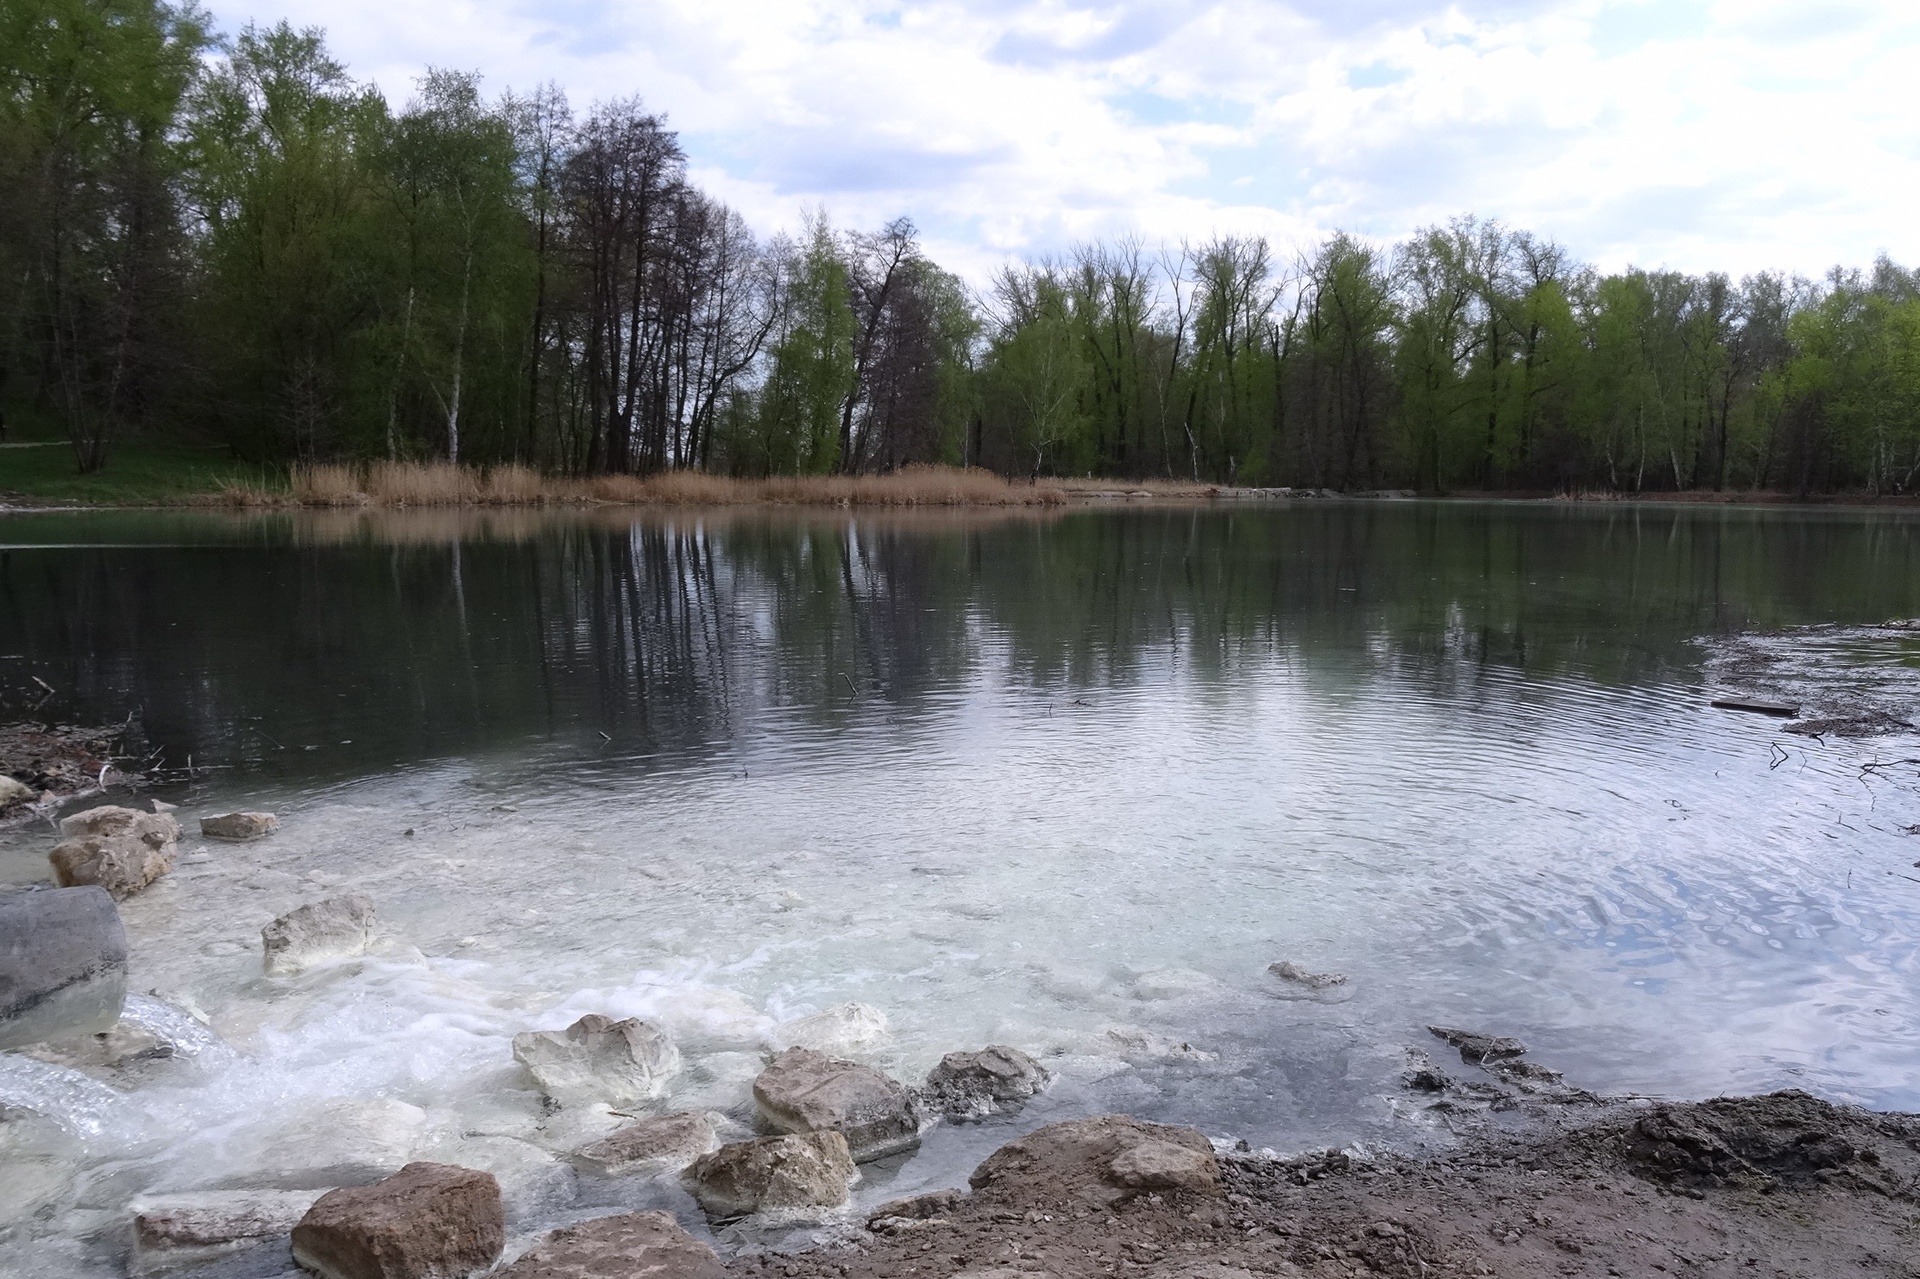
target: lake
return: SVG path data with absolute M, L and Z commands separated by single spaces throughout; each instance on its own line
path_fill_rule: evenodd
M 26 513 L 0 516 L 0 688 L 11 707 L 78 724 L 132 722 L 182 819 L 240 807 L 277 812 L 282 832 L 248 846 L 183 841 L 180 867 L 124 906 L 136 990 L 202 1013 L 225 1043 L 122 1091 L 0 1056 L 0 1105 L 35 1114 L 0 1155 L 0 1255 L 49 1272 L 114 1273 L 128 1201 L 147 1191 L 296 1181 L 279 1165 L 341 1098 L 395 1101 L 423 1112 L 410 1150 L 449 1159 L 514 1143 L 522 1231 L 636 1201 L 693 1211 L 673 1184 L 607 1190 L 563 1178 L 539 1153 L 583 1138 L 541 1107 L 510 1058 L 512 1034 L 598 1012 L 657 1020 L 687 1060 L 665 1104 L 750 1117 L 749 1083 L 779 1022 L 854 1000 L 883 1011 L 891 1032 L 859 1056 L 911 1081 L 950 1051 L 1006 1042 L 1054 1066 L 1060 1082 L 1018 1116 L 933 1130 L 920 1156 L 867 1167 L 861 1204 L 950 1183 L 1014 1132 L 1070 1115 L 1117 1109 L 1279 1149 L 1447 1140 L 1399 1081 L 1434 1022 L 1517 1036 L 1580 1087 L 1686 1097 L 1789 1086 L 1882 1108 L 1920 1109 L 1915 942 L 1920 916 L 1920 785 L 1862 764 L 1920 756 L 1915 738 L 1789 737 L 1776 720 L 1713 709 L 1715 639 L 1754 630 L 1920 616 L 1920 517 L 1886 510 L 1308 500 L 1289 504 L 879 516 L 788 512 Z M 372 896 L 391 939 L 382 955 L 282 981 L 261 977 L 259 928 L 293 906 L 349 889 Z M 1805 679 L 1920 678 L 1920 635 L 1885 632 L 1814 648 Z M 0 830 L 0 884 L 45 878 L 48 826 Z M 1280 960 L 1348 979 L 1318 991 L 1269 974 Z

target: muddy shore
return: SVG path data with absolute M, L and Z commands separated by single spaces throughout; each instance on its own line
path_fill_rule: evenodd
M 1248 1276 L 1629 1276 L 1754 1275 L 1759 1276 L 1920 1275 L 1920 1117 L 1836 1107 L 1797 1091 L 1683 1104 L 1625 1102 L 1578 1108 L 1523 1133 L 1484 1132 L 1446 1153 L 1421 1157 L 1327 1152 L 1291 1158 L 1223 1151 L 1214 1183 L 1185 1189 L 1128 1190 L 1110 1172 L 1112 1133 L 1133 1127 L 1168 1136 L 1193 1133 L 1113 1118 L 1047 1128 L 1002 1148 L 975 1173 L 973 1190 L 900 1202 L 871 1214 L 866 1230 L 802 1253 L 764 1253 L 734 1260 L 728 1273 L 789 1279 L 942 1279 L 1138 1275 L 1180 1279 L 1244 1279 Z

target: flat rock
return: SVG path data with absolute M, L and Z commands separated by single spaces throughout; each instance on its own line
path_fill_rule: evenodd
M 687 1174 L 693 1196 L 712 1217 L 727 1219 L 762 1212 L 840 1207 L 847 1202 L 856 1170 L 847 1141 L 841 1133 L 829 1130 L 786 1135 L 724 1145 L 694 1162 Z
M 292 1230 L 292 1252 L 299 1265 L 328 1279 L 464 1279 L 488 1269 L 501 1254 L 505 1241 L 505 1217 L 499 1186 L 491 1174 L 447 1165 L 419 1162 L 374 1185 L 331 1190 L 315 1203 Z
M 292 976 L 322 962 L 364 955 L 374 943 L 377 920 L 373 900 L 362 894 L 344 894 L 301 906 L 279 917 L 262 929 L 263 969 L 268 976 Z
M 1516 1038 L 1486 1035 L 1476 1032 L 1440 1026 L 1429 1026 L 1429 1032 L 1458 1049 L 1463 1060 L 1470 1064 L 1482 1064 L 1520 1056 L 1526 1053 L 1526 1046 Z
M 259 812 L 235 812 L 208 816 L 200 818 L 200 829 L 203 837 L 233 842 L 247 842 L 263 838 L 278 830 L 279 823 L 275 814 Z
M 959 1210 L 966 1202 L 967 1195 L 964 1191 L 947 1189 L 889 1201 L 872 1210 L 868 1215 L 866 1223 L 868 1230 L 882 1234 L 900 1234 L 947 1222 L 950 1214 Z
M 771 1037 L 775 1048 L 802 1047 L 829 1054 L 861 1051 L 883 1043 L 889 1032 L 888 1020 L 881 1010 L 866 1004 L 849 1002 L 806 1016 L 779 1023 Z
M 247 1249 L 288 1234 L 318 1198 L 320 1191 L 234 1190 L 146 1196 L 132 1204 L 134 1242 L 133 1269 L 144 1274 L 206 1264 L 228 1254 Z
M 915 1097 L 904 1085 L 878 1071 L 803 1048 L 794 1048 L 778 1054 L 754 1082 L 753 1092 L 761 1117 L 776 1130 L 789 1133 L 836 1131 L 844 1136 L 855 1162 L 868 1162 L 919 1146 L 921 1114 Z
M 1280 961 L 1269 966 L 1269 973 L 1289 983 L 1311 990 L 1321 990 L 1346 984 L 1349 978 L 1343 973 L 1315 973 L 1291 961 Z
M 1132 1025 L 1121 1025 L 1108 1028 L 1103 1034 L 1101 1047 L 1123 1060 L 1172 1060 L 1202 1063 L 1216 1061 L 1219 1054 L 1198 1048 L 1186 1041 L 1176 1039 Z
M 128 942 L 112 897 L 100 886 L 0 893 L 0 1049 L 15 1048 L 51 1038 L 107 1032 L 119 1020 L 125 1001 Z
M 491 1279 L 723 1279 L 724 1267 L 711 1248 L 689 1235 L 667 1212 L 649 1211 L 594 1219 L 555 1231 L 514 1262 L 494 1274 Z
M 706 1115 L 697 1113 L 670 1113 L 644 1119 L 628 1125 L 573 1152 L 575 1161 L 592 1171 L 609 1176 L 632 1175 L 638 1173 L 680 1171 L 719 1145 L 713 1124 Z
M 84 835 L 60 841 L 48 855 L 56 883 L 62 887 L 98 886 L 118 900 L 134 895 L 174 867 L 177 846 L 170 842 L 158 845 L 133 835 Z
M 1050 1124 L 1001 1147 L 979 1165 L 969 1179 L 976 1191 L 1030 1203 L 1088 1204 L 1104 1207 L 1141 1191 L 1178 1191 L 1209 1196 L 1219 1192 L 1219 1168 L 1209 1140 L 1196 1129 L 1143 1122 L 1124 1115 L 1109 1115 Z
M 1052 1082 L 1052 1074 L 1028 1054 L 1004 1045 L 991 1045 L 979 1052 L 949 1052 L 929 1074 L 922 1094 L 929 1108 L 950 1117 L 973 1117 L 1015 1107 L 1032 1096 L 1045 1090 Z
M 602 1102 L 620 1106 L 656 1097 L 682 1065 L 679 1052 L 663 1029 L 634 1017 L 618 1021 L 599 1014 L 587 1014 L 562 1031 L 524 1032 L 513 1037 L 513 1054 L 545 1094 L 566 1107 Z

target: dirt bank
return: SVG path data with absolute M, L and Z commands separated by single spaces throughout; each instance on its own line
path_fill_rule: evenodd
M 1051 1126 L 1002 1149 L 975 1173 L 972 1192 L 907 1201 L 874 1213 L 866 1230 L 835 1246 L 738 1259 L 729 1272 L 749 1276 L 939 1279 L 988 1271 L 1075 1277 L 1135 1274 L 1167 1279 L 1247 1279 L 1248 1275 L 1332 1276 L 1759 1276 L 1920 1275 L 1920 1117 L 1840 1109 L 1796 1091 L 1691 1104 L 1618 1103 L 1577 1108 L 1522 1135 L 1484 1132 L 1450 1154 L 1369 1158 L 1335 1152 L 1286 1159 L 1223 1152 L 1212 1180 L 1180 1171 L 1180 1153 L 1198 1135 L 1115 1117 Z M 1142 1140 L 1164 1144 L 1158 1182 L 1137 1158 L 1123 1167 L 1114 1150 Z

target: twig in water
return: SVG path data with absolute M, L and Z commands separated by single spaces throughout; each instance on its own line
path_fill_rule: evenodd
M 858 688 L 851 679 L 845 672 L 841 672 L 841 677 L 847 684 L 852 694 L 857 697 L 858 695 Z
M 1769 771 L 1773 771 L 1781 764 L 1786 762 L 1791 758 L 1788 752 L 1784 751 L 1777 743 L 1769 742 L 1770 756 Z
M 604 731 L 598 731 L 597 729 L 599 737 L 600 735 L 604 741 L 611 742 L 612 736 Z
M 29 675 L 30 679 L 51 694 L 55 691 L 52 686 L 45 681 L 34 675 Z

